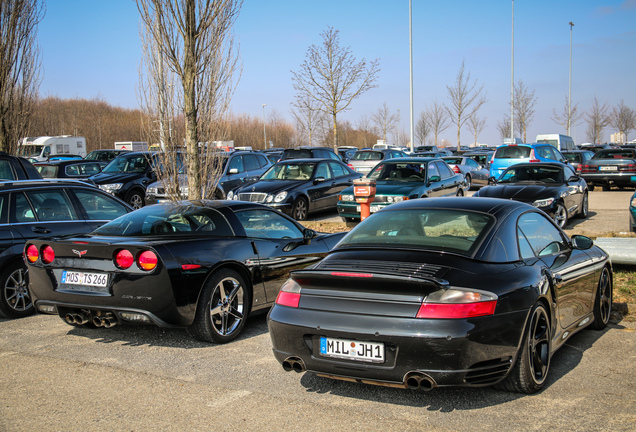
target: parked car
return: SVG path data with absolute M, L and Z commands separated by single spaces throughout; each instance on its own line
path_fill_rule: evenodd
M 463 156 L 469 157 L 476 161 L 479 165 L 483 165 L 487 169 L 490 171 L 490 165 L 492 158 L 494 154 L 494 151 L 488 150 L 473 150 L 463 154 Z
M 74 160 L 55 160 L 57 161 L 41 162 L 37 162 L 33 164 L 43 178 L 60 178 L 85 179 L 102 171 L 103 165 L 96 161 Z
M 0 238 L 0 315 L 10 318 L 24 317 L 34 312 L 31 296 L 27 288 L 26 268 L 22 258 L 25 242 L 36 238 L 88 233 L 104 223 L 132 210 L 129 206 L 101 190 L 80 181 L 42 180 L 27 180 L 25 181 L 0 181 L 0 229 L 4 234 Z
M 463 175 L 465 180 L 467 190 L 469 190 L 476 186 L 480 187 L 488 185 L 489 177 L 489 170 L 475 161 L 473 158 L 466 156 L 446 156 L 442 158 L 451 168 L 455 173 Z
M 291 148 L 285 149 L 282 154 L 280 160 L 281 161 L 289 159 L 325 158 L 334 160 L 341 161 L 341 158 L 335 153 L 333 149 L 326 147 L 318 147 L 300 146 L 302 147 Z
M 593 157 L 585 163 L 581 165 L 581 176 L 585 179 L 588 184 L 589 190 L 593 190 L 597 186 L 601 186 L 604 191 L 609 190 L 611 186 L 626 187 L 632 187 L 636 186 L 636 149 L 632 148 L 621 148 L 619 149 L 605 149 L 597 151 Z
M 588 191 L 586 182 L 574 172 L 571 166 L 558 163 L 524 163 L 511 166 L 499 177 L 494 185 L 485 187 L 476 192 L 473 196 L 478 197 L 500 198 L 528 203 L 546 212 L 562 229 L 572 217 L 587 218 L 589 205 Z
M 528 162 L 556 162 L 567 163 L 567 161 L 561 153 L 555 147 L 550 144 L 544 143 L 534 143 L 532 144 L 506 144 L 498 147 L 494 153 L 490 168 L 490 176 L 496 179 L 510 166 L 517 163 Z
M 343 162 L 347 163 L 359 149 L 358 147 L 346 146 L 341 146 L 343 147 L 338 147 L 338 154 Z
M 348 161 L 348 166 L 355 171 L 363 174 L 367 174 L 379 163 L 384 160 L 407 156 L 403 151 L 392 149 L 383 149 L 381 150 L 365 150 L 357 151 Z
M 603 144 L 587 143 L 579 146 L 578 147 L 582 150 L 586 150 L 591 151 L 595 153 L 599 151 L 599 150 L 608 149 L 612 148 L 612 146 L 606 143 Z
M 449 153 L 441 151 L 430 151 L 426 152 L 415 152 L 410 155 L 410 156 L 415 157 L 438 158 L 443 158 L 441 157 L 451 156 Z
M 145 203 L 146 187 L 157 180 L 157 172 L 161 169 L 162 163 L 162 153 L 154 152 L 128 152 L 114 159 L 99 173 L 88 178 L 92 181 L 101 189 L 110 193 L 126 202 L 132 207 L 136 209 L 141 208 Z M 174 153 L 177 165 L 181 166 L 183 162 L 182 153 Z
M 366 177 L 376 181 L 376 193 L 373 201 L 370 206 L 371 213 L 375 213 L 381 209 L 394 203 L 412 199 L 447 196 L 464 196 L 464 176 L 454 173 L 444 160 L 439 159 L 408 157 L 387 160 L 377 165 Z M 344 221 L 360 221 L 361 206 L 355 202 L 354 188 L 350 187 L 342 191 L 337 206 L 338 213 Z
M 129 150 L 109 149 L 97 149 L 99 150 L 94 150 L 88 153 L 84 159 L 90 161 L 109 162 L 118 156 L 129 152 Z
M 587 150 L 574 150 L 570 151 L 566 151 L 561 153 L 567 160 L 569 164 L 573 167 L 577 174 L 581 174 L 581 165 L 585 163 L 594 156 L 594 152 Z
M 228 194 L 228 199 L 262 203 L 280 211 L 300 221 L 305 220 L 310 213 L 318 211 L 335 210 L 339 194 L 348 187 L 353 185 L 353 180 L 363 175 L 352 170 L 342 162 L 329 159 L 290 159 L 278 163 L 272 167 L 255 182 L 237 188 Z
M 536 393 L 548 383 L 552 355 L 582 328 L 603 329 L 609 321 L 612 303 L 612 267 L 608 255 L 588 238 L 580 235 L 569 237 L 543 212 L 525 203 L 498 199 L 468 198 L 409 200 L 388 207 L 361 222 L 320 262 L 308 269 L 291 273 L 268 316 L 268 324 L 274 355 L 285 371 L 310 372 L 329 378 L 421 390 L 450 386 L 483 386 L 499 384 L 501 388 L 522 393 Z
M 229 153 L 222 153 L 214 163 L 220 165 L 219 171 L 219 175 L 212 178 L 218 180 L 215 184 L 209 184 L 206 189 L 210 192 L 209 196 L 203 197 L 211 199 L 225 199 L 229 191 L 238 186 L 246 182 L 251 182 L 256 180 L 273 165 L 264 153 L 256 152 L 237 151 Z M 145 200 L 146 204 L 154 204 L 169 201 L 170 197 L 166 190 L 166 186 L 163 181 L 157 181 L 147 187 Z M 188 195 L 188 181 L 186 167 L 185 164 L 179 172 L 178 179 L 181 199 L 187 199 Z
M 25 158 L 11 155 L 4 152 L 0 152 L 0 180 L 15 180 L 38 179 L 42 179 L 42 177 L 30 161 Z
M 318 261 L 344 234 L 319 234 L 302 226 L 279 212 L 261 204 L 212 200 L 159 204 L 145 207 L 117 219 L 84 236 L 27 241 L 25 252 L 30 274 L 29 283 L 36 309 L 41 313 L 56 314 L 70 325 L 89 327 L 111 327 L 118 324 L 151 324 L 162 327 L 185 327 L 198 340 L 209 342 L 228 342 L 239 336 L 250 313 L 270 307 L 290 270 L 303 268 Z
M 636 191 L 632 196 L 630 201 L 629 208 L 630 213 L 629 222 L 630 231 L 632 232 L 636 232 Z

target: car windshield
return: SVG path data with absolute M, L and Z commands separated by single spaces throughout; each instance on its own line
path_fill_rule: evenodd
M 376 151 L 367 151 L 363 152 L 356 152 L 352 158 L 350 159 L 353 160 L 381 160 L 384 158 L 384 154 L 382 152 Z
M 19 152 L 17 153 L 21 156 L 26 157 L 35 157 L 39 156 L 42 152 L 44 146 L 42 145 L 24 145 L 19 148 Z
M 375 167 L 367 176 L 371 179 L 377 180 L 400 181 L 416 181 L 423 182 L 426 178 L 426 163 L 406 162 L 385 162 L 387 163 L 382 163 Z
M 531 147 L 511 145 L 512 146 L 508 146 L 500 147 L 496 150 L 495 158 L 500 159 L 510 159 L 529 158 L 531 151 Z
M 502 173 L 498 180 L 498 183 L 518 183 L 523 182 L 559 184 L 564 182 L 563 170 L 559 167 L 543 166 L 539 166 L 535 165 L 531 166 L 523 165 L 525 166 L 513 166 Z
M 570 162 L 574 162 L 576 163 L 581 162 L 582 156 L 580 153 L 562 153 L 566 160 Z
M 630 149 L 607 149 L 605 150 L 599 150 L 592 159 L 632 159 L 636 158 L 635 153 L 636 155 L 636 150 Z
M 406 210 L 388 210 L 377 212 L 356 227 L 337 244 L 336 249 L 352 247 L 395 248 L 412 248 L 455 253 L 467 256 L 471 256 L 480 241 L 494 223 L 494 219 L 491 215 L 464 210 L 424 209 L 410 209 Z
M 121 236 L 126 237 L 149 236 L 177 234 L 190 234 L 195 232 L 199 235 L 233 236 L 234 234 L 228 222 L 222 214 L 215 209 L 178 203 L 148 206 L 122 216 L 107 223 L 96 230 L 91 234 L 99 236 Z
M 443 160 L 447 162 L 449 164 L 462 164 L 462 158 L 443 158 Z
M 142 173 L 146 171 L 149 163 L 145 156 L 141 155 L 136 156 L 123 156 L 114 159 L 101 171 L 105 173 Z
M 311 177 L 317 164 L 315 162 L 297 163 L 289 162 L 291 163 L 279 163 L 273 166 L 266 172 L 262 175 L 261 180 L 307 180 Z

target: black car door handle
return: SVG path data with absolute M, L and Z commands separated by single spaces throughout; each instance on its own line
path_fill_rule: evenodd
M 45 227 L 32 226 L 31 229 L 34 233 L 43 234 L 47 234 L 51 233 L 51 230 Z

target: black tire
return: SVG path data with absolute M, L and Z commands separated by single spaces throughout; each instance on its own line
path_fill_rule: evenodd
M 589 211 L 589 197 L 587 192 L 585 192 L 584 195 L 581 206 L 581 209 L 577 216 L 578 218 L 585 219 L 588 217 Z
M 470 174 L 466 174 L 465 179 L 466 186 L 466 190 L 470 191 L 473 186 L 472 183 L 472 179 Z
M 559 225 L 562 229 L 563 227 L 564 229 L 568 222 L 568 217 L 567 210 L 561 202 L 557 203 L 556 209 L 554 215 L 554 219 L 558 226 Z
M 605 191 L 609 191 L 611 190 L 611 186 L 609 185 L 604 185 L 606 184 L 602 185 L 602 190 Z
M 602 330 L 606 327 L 609 321 L 612 307 L 613 293 L 612 279 L 609 271 L 607 267 L 604 267 L 600 276 L 596 292 L 596 296 L 593 310 L 594 320 L 590 327 L 591 329 Z
M 128 192 L 127 196 L 126 194 L 125 202 L 131 206 L 135 210 L 140 208 L 144 206 L 145 202 L 142 193 L 136 190 L 135 190 Z
M 20 318 L 32 315 L 35 311 L 28 288 L 27 269 L 23 262 L 19 261 L 15 261 L 4 268 L 0 274 L 0 314 L 8 318 Z
M 194 321 L 188 329 L 193 337 L 201 341 L 208 342 L 227 343 L 238 337 L 244 327 L 251 305 L 251 292 L 241 275 L 231 269 L 221 269 L 212 275 L 205 284 L 198 304 Z
M 306 220 L 308 215 L 308 203 L 307 199 L 303 197 L 298 197 L 294 203 L 292 209 L 292 216 L 295 220 L 302 221 Z
M 510 373 L 498 386 L 504 390 L 528 394 L 535 393 L 542 389 L 549 371 L 551 356 L 551 328 L 547 311 L 542 303 L 537 303 L 531 310 L 530 317 L 516 361 Z

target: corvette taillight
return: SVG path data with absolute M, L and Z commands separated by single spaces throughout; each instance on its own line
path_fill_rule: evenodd
M 282 286 L 275 302 L 278 305 L 291 307 L 295 308 L 299 307 L 300 298 L 301 294 L 301 286 L 297 282 L 292 279 L 288 279 Z
M 416 316 L 417 318 L 430 319 L 453 319 L 468 318 L 493 315 L 497 304 L 497 297 L 495 294 L 483 291 L 472 291 L 461 289 L 449 289 L 437 291 L 427 296 L 420 307 Z
M 39 253 L 38 248 L 34 245 L 30 244 L 26 249 L 26 253 L 25 253 L 27 260 L 31 263 L 33 263 L 37 261 L 39 257 Z
M 134 258 L 131 252 L 125 249 L 117 251 L 114 258 L 114 262 L 117 267 L 124 270 L 130 268 L 134 262 Z
M 150 271 L 157 267 L 158 260 L 157 255 L 151 251 L 145 251 L 138 255 L 137 263 L 140 269 L 147 271 Z
M 42 255 L 41 259 L 44 264 L 50 264 L 55 258 L 55 253 L 52 247 L 48 245 L 42 248 Z

